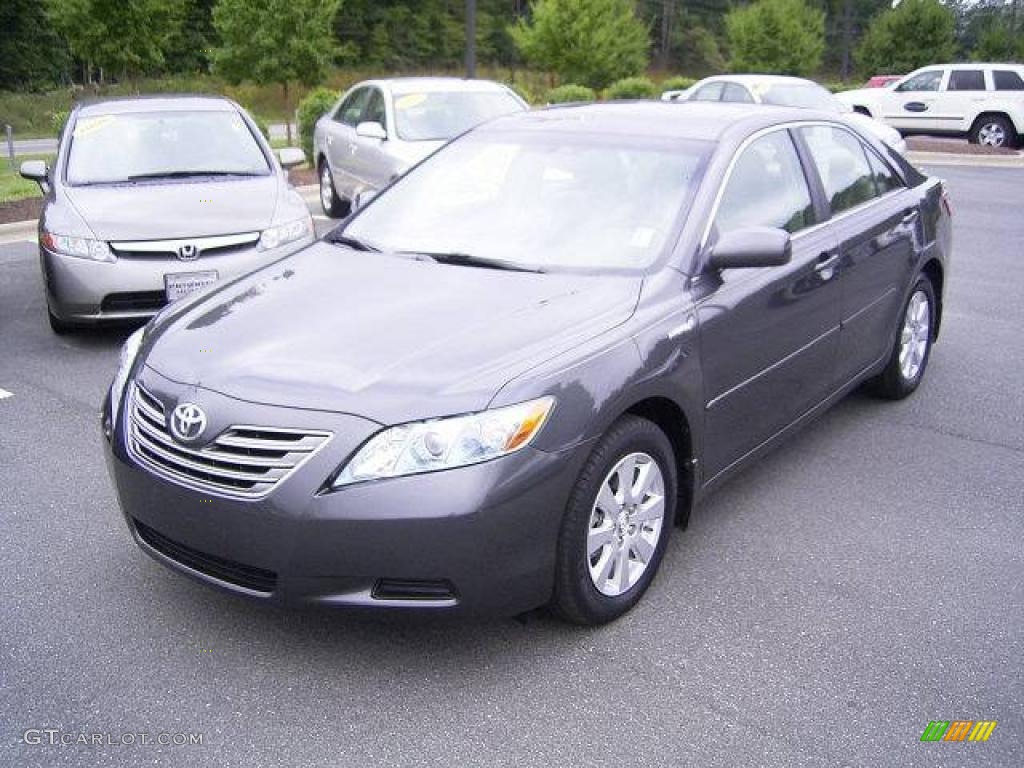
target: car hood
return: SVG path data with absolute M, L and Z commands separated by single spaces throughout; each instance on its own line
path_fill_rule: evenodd
M 864 114 L 853 112 L 843 116 L 846 120 L 857 127 L 872 134 L 890 146 L 899 151 L 905 151 L 906 144 L 897 130 Z
M 836 93 L 835 97 L 844 103 L 851 105 L 862 104 L 868 102 L 873 102 L 881 93 L 885 93 L 885 89 L 872 88 L 866 89 L 855 89 Z
M 117 185 L 64 187 L 64 191 L 73 206 L 97 238 L 104 240 L 150 240 L 209 236 L 262 230 L 270 225 L 277 205 L 281 186 L 276 174 L 263 177 L 226 179 L 211 181 L 179 181 Z
M 420 162 L 448 143 L 443 140 L 433 140 L 431 141 L 399 141 L 393 142 L 389 149 L 392 155 L 407 169 Z
M 146 365 L 179 384 L 201 387 L 252 402 L 354 414 L 386 424 L 484 409 L 503 384 L 534 366 L 626 321 L 635 309 L 641 283 L 640 277 L 539 274 L 432 263 L 374 253 L 363 253 L 322 242 L 217 290 L 176 312 L 169 308 L 154 325 L 145 355 Z

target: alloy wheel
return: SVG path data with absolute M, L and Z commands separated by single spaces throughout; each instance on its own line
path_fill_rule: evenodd
M 983 124 L 978 131 L 978 144 L 996 147 L 1001 147 L 1005 145 L 1007 137 L 1006 130 L 1002 124 L 995 122 Z
M 333 184 L 328 166 L 324 163 L 320 176 L 320 194 L 322 206 L 325 211 L 330 211 L 331 209 L 334 195 Z
M 657 462 L 648 453 L 630 453 L 619 461 L 605 477 L 591 511 L 586 540 L 586 554 L 591 581 L 602 595 L 615 597 L 626 593 L 640 580 L 655 554 L 663 529 L 665 513 L 665 483 L 663 473 Z
M 929 298 L 923 290 L 917 290 L 908 303 L 902 328 L 899 355 L 900 374 L 907 381 L 913 381 L 920 373 L 930 340 L 931 326 L 931 315 Z

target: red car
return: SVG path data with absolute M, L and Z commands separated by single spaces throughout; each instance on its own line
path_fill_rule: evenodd
M 864 87 L 867 88 L 882 88 L 900 79 L 903 75 L 877 75 L 871 77 Z

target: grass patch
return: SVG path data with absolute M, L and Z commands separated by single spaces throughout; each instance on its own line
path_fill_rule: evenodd
M 51 154 L 40 154 L 17 157 L 15 168 L 11 168 L 7 159 L 0 160 L 0 204 L 17 200 L 42 196 L 39 186 L 34 182 L 22 178 L 18 172 L 21 162 L 29 160 L 44 160 L 51 165 L 55 156 Z

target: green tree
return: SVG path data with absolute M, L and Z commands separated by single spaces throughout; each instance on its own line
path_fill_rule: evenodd
M 758 0 L 751 5 L 730 11 L 726 18 L 726 26 L 731 55 L 731 69 L 740 72 L 760 72 L 806 76 L 815 73 L 820 66 L 824 45 L 824 12 L 808 5 L 802 0 Z
M 43 6 L 36 0 L 3 0 L 0 4 L 0 68 L 0 90 L 29 90 L 44 89 L 65 81 L 70 63 L 67 46 L 57 35 Z
M 262 85 L 276 83 L 282 87 L 286 109 L 288 142 L 292 140 L 291 125 L 290 84 L 296 82 L 309 86 L 315 85 L 322 80 L 334 54 L 333 22 L 342 0 L 219 0 L 213 14 L 213 23 L 221 42 L 213 52 L 214 69 L 232 83 L 248 80 Z
M 991 14 L 986 20 L 979 33 L 976 44 L 971 54 L 971 58 L 977 61 L 994 62 L 1013 62 L 1024 58 L 1024 36 L 1012 32 L 1008 20 L 997 14 Z
M 531 17 L 529 21 L 521 19 L 510 29 L 510 33 L 526 61 L 532 66 L 557 73 L 563 80 L 580 83 L 596 89 L 605 87 L 615 80 L 642 72 L 648 63 L 649 36 L 646 26 L 636 16 L 633 2 L 629 0 L 535 0 L 531 6 Z
M 170 38 L 177 33 L 182 21 L 184 6 L 182 0 L 48 0 L 47 10 L 53 26 L 67 42 L 71 52 L 87 65 L 97 66 L 110 73 L 133 79 L 148 71 L 159 69 L 164 64 L 166 47 Z
M 871 23 L 857 51 L 857 62 L 863 73 L 891 72 L 898 73 L 909 72 L 927 64 L 940 63 L 952 60 L 956 53 L 954 13 L 936 0 L 903 0 L 899 5 L 878 15 Z

